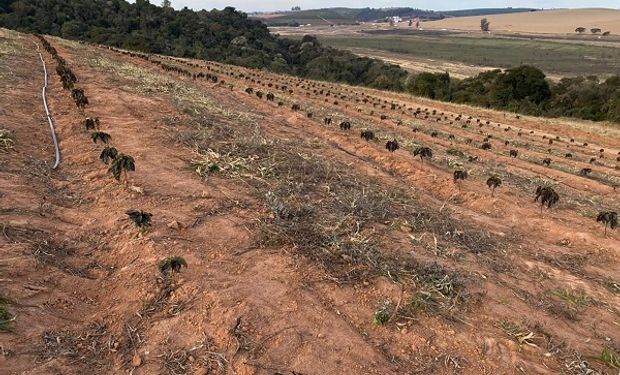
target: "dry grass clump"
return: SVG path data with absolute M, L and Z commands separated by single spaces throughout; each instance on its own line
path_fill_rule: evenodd
M 14 141 L 12 137 L 12 133 L 9 130 L 5 129 L 0 129 L 0 152 L 4 152 L 4 153 L 8 152 L 13 149 Z
M 47 331 L 43 334 L 42 343 L 37 351 L 38 360 L 47 361 L 56 358 L 67 358 L 74 361 L 85 369 L 98 369 L 103 370 L 109 366 L 110 362 L 107 358 L 112 348 L 112 341 L 108 334 L 106 325 L 99 322 L 93 322 L 82 332 L 58 331 Z

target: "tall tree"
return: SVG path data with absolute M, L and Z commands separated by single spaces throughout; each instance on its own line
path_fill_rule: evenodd
M 487 32 L 488 32 L 490 27 L 490 22 L 486 19 L 488 18 L 482 18 L 480 23 L 480 27 L 482 31 Z

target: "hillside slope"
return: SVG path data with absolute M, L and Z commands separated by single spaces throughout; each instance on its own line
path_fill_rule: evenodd
M 380 61 L 356 56 L 351 53 L 322 46 L 316 39 L 289 40 L 280 38 L 270 33 L 266 25 L 229 6 L 221 10 L 195 11 L 185 8 L 179 11 L 158 6 L 145 0 L 139 0 L 131 3 L 125 0 L 6 0 L 0 8 L 0 26 L 20 31 L 60 36 L 69 39 L 97 43 L 144 52 L 210 60 L 310 78 L 337 81 L 383 89 L 401 89 L 407 73 L 397 66 L 387 65 Z
M 620 139 L 617 128 L 600 124 L 528 118 L 390 93 L 282 76 L 218 63 L 137 54 L 46 37 L 78 79 L 74 86 L 83 89 L 89 103 L 81 110 L 58 80 L 52 55 L 42 50 L 50 72 L 49 102 L 61 142 L 62 164 L 58 170 L 50 170 L 51 147 L 40 96 L 43 77 L 34 37 L 4 30 L 0 31 L 0 127 L 8 130 L 14 146 L 0 153 L 0 281 L 0 295 L 7 298 L 13 333 L 0 333 L 2 369 L 9 374 L 360 374 L 429 374 L 590 373 L 613 374 L 611 356 L 620 351 L 620 286 L 618 232 L 594 221 L 598 211 L 620 208 L 618 158 Z M 134 157 L 136 170 L 117 182 L 99 158 L 104 145 L 93 143 L 85 118 L 98 117 L 100 131 L 110 134 L 113 147 Z M 547 210 L 533 200 L 537 185 L 553 186 L 561 200 Z M 151 227 L 140 232 L 124 213 L 131 208 L 153 213 Z M 162 274 L 161 262 L 172 256 L 184 257 L 188 265 L 180 273 Z M 413 151 L 423 146 L 432 148 L 432 156 L 421 160 Z M 490 175 L 503 181 L 493 194 L 486 184 Z M 387 140 L 397 140 L 399 147 L 392 154 L 384 148 Z M 454 182 L 454 170 L 469 171 L 467 179 Z
M 538 68 L 524 67 L 520 56 L 500 52 L 505 49 L 521 51 L 518 45 L 487 45 L 479 49 L 475 40 L 471 48 L 462 48 L 463 39 L 444 44 L 442 38 L 438 41 L 426 40 L 424 50 L 440 52 L 434 58 L 444 59 L 455 53 L 467 52 L 465 61 L 486 66 L 486 54 L 500 55 L 503 61 L 499 66 L 512 68 L 508 71 L 485 73 L 460 82 L 445 75 L 410 74 L 400 67 L 375 59 L 356 55 L 349 51 L 324 46 L 315 36 L 303 35 L 300 39 L 290 40 L 270 33 L 265 25 L 230 7 L 218 10 L 196 12 L 186 8 L 179 11 L 154 5 L 145 0 L 130 3 L 125 0 L 8 0 L 3 3 L 0 13 L 0 26 L 20 31 L 55 35 L 75 40 L 98 43 L 137 51 L 189 58 L 204 59 L 312 79 L 317 79 L 426 96 L 430 98 L 477 105 L 486 108 L 506 109 L 532 115 L 571 116 L 585 119 L 618 121 L 620 117 L 620 79 L 613 74 L 617 72 L 618 59 L 613 59 L 616 51 L 609 48 L 578 49 L 570 54 L 578 57 L 579 65 L 590 64 L 587 60 L 598 60 L 588 72 L 605 73 L 611 71 L 612 76 L 602 79 L 583 77 L 544 89 L 539 86 L 551 86 Z M 391 52 L 417 54 L 420 46 L 411 45 L 407 40 L 384 40 L 371 36 L 360 45 L 343 44 L 348 48 L 370 47 Z M 549 43 L 549 61 L 567 64 L 571 71 L 575 68 L 571 62 L 564 61 L 562 52 L 565 46 Z M 402 8 L 388 9 L 363 9 L 370 13 L 397 12 Z M 535 45 L 528 55 L 541 55 Z

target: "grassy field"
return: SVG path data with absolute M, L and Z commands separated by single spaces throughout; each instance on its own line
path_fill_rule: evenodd
M 371 35 L 356 37 L 318 36 L 325 43 L 334 47 L 348 49 L 357 48 L 413 55 L 417 58 L 424 58 L 465 63 L 466 64 L 507 68 L 525 64 L 533 65 L 551 74 L 566 75 L 607 75 L 616 74 L 620 69 L 620 49 L 606 47 L 528 40 L 522 40 L 491 38 L 469 38 L 450 36 L 411 36 L 389 35 Z

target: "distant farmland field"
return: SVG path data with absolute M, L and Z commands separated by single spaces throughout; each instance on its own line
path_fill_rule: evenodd
M 620 10 L 608 9 L 573 9 L 569 10 L 551 10 L 523 13 L 492 15 L 486 16 L 491 25 L 491 31 L 558 34 L 574 33 L 576 27 L 583 27 L 587 29 L 586 33 L 590 34 L 590 28 L 600 28 L 604 31 L 609 31 L 613 34 L 620 35 Z M 480 16 L 451 18 L 423 23 L 424 28 L 468 30 L 469 31 L 480 30 Z
M 543 41 L 491 38 L 473 38 L 450 36 L 410 36 L 388 35 L 364 35 L 352 37 L 326 36 L 318 36 L 325 43 L 335 47 L 347 49 L 361 49 L 397 53 L 401 55 L 410 55 L 421 58 L 460 62 L 466 64 L 507 68 L 524 64 L 535 65 L 546 72 L 560 75 L 582 75 L 586 74 L 605 75 L 617 74 L 620 70 L 620 48 Z

